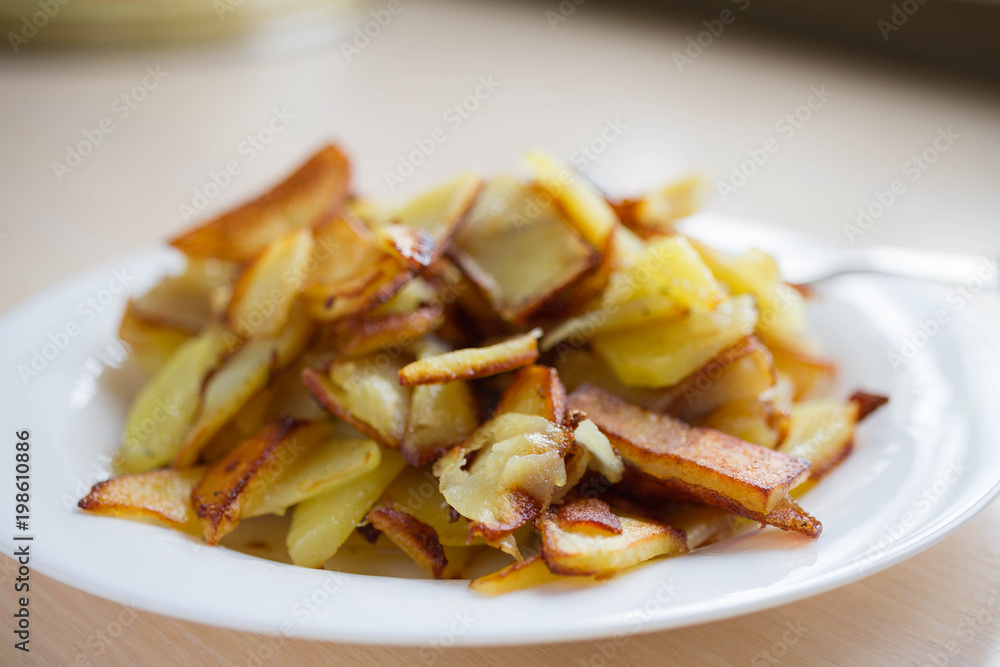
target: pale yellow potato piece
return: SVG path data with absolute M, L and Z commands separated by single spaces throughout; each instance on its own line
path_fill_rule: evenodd
M 589 453 L 588 467 L 603 475 L 611 484 L 621 481 L 624 471 L 624 463 L 608 439 L 590 419 L 584 419 L 577 427 L 574 432 L 574 437 L 577 443 L 583 446 Z
M 541 334 L 541 329 L 536 329 L 528 333 L 491 346 L 463 349 L 423 358 L 409 364 L 399 370 L 399 382 L 404 386 L 423 385 L 474 379 L 493 375 L 525 366 L 534 362 L 539 356 L 537 341 Z
M 140 391 L 131 405 L 122 436 L 122 446 L 114 461 L 122 472 L 141 472 L 160 467 L 171 461 L 182 448 L 185 436 L 201 404 L 201 389 L 205 378 L 217 365 L 227 350 L 225 335 L 221 329 L 212 327 L 181 345 L 175 353 Z
M 567 577 L 551 573 L 539 553 L 520 561 L 515 561 L 495 572 L 480 577 L 471 581 L 469 585 L 471 589 L 483 594 L 494 596 L 535 587 L 548 583 L 567 579 Z
M 356 440 L 350 441 L 326 439 L 331 429 L 327 428 L 318 433 L 321 442 L 309 444 L 305 451 L 297 455 L 283 467 L 278 476 L 259 498 L 246 508 L 243 515 L 247 518 L 267 514 L 283 515 L 288 508 L 344 485 L 378 468 L 382 458 L 380 447 L 373 440 Z M 307 443 L 298 443 L 303 446 Z
M 639 235 L 646 238 L 673 233 L 676 221 L 693 213 L 698 209 L 705 184 L 701 178 L 694 176 L 670 183 L 658 190 L 647 192 L 639 200 L 627 200 L 615 206 L 622 223 Z
M 250 341 L 228 358 L 206 384 L 199 414 L 185 437 L 182 449 L 178 452 L 173 464 L 176 467 L 187 467 L 196 463 L 201 452 L 215 434 L 249 401 L 264 387 L 273 374 L 293 362 L 301 354 L 312 332 L 312 324 L 301 311 L 295 311 L 287 325 L 275 338 Z
M 573 576 L 607 576 L 655 557 L 688 552 L 688 547 L 683 533 L 655 522 L 627 516 L 618 516 L 622 530 L 620 535 L 597 534 L 590 532 L 563 529 L 554 514 L 550 513 L 542 517 L 540 527 L 543 541 L 542 556 L 549 570 L 557 574 Z
M 306 262 L 310 256 L 313 244 L 312 233 L 307 227 L 289 233 L 279 238 L 266 247 L 244 270 L 234 285 L 232 297 L 226 313 L 228 328 L 244 339 L 266 338 L 275 336 L 287 322 L 296 298 L 304 286 L 306 279 Z
M 831 398 L 811 400 L 793 405 L 788 434 L 777 450 L 788 454 L 811 461 L 810 480 L 820 478 L 848 456 L 853 446 L 854 431 L 858 415 L 858 404 L 853 401 L 843 401 Z
M 321 568 L 326 561 L 334 555 L 360 523 L 396 477 L 407 465 L 397 452 L 383 451 L 381 464 L 374 470 L 346 484 L 324 494 L 310 499 L 296 506 L 292 515 L 292 522 L 286 540 L 290 556 L 294 564 L 306 567 Z
M 731 401 L 710 414 L 701 425 L 717 430 L 754 444 L 771 449 L 775 448 L 781 439 L 782 433 L 777 426 L 773 410 L 767 403 L 755 397 Z
M 618 222 L 617 215 L 601 194 L 569 168 L 544 153 L 533 151 L 524 156 L 524 162 L 537 184 L 558 202 L 567 215 L 569 221 L 580 235 L 597 250 L 603 251 Z
M 726 299 L 713 311 L 693 310 L 684 319 L 666 322 L 656 322 L 617 331 L 597 334 L 591 340 L 592 348 L 612 369 L 623 384 L 632 387 L 666 387 L 674 385 L 710 361 L 723 350 L 752 333 L 757 320 L 757 313 L 752 296 L 742 295 Z

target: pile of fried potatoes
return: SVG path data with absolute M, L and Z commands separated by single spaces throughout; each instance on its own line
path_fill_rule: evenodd
M 320 569 L 349 539 L 395 545 L 436 578 L 458 578 L 490 551 L 510 554 L 511 564 L 470 582 L 473 589 L 492 595 L 565 578 L 600 579 L 654 558 L 685 553 L 758 523 L 816 538 L 823 527 L 794 498 L 850 454 L 857 423 L 888 399 L 860 391 L 846 400 L 821 397 L 835 371 L 806 335 L 805 292 L 782 282 L 774 260 L 757 250 L 730 257 L 675 231 L 673 222 L 695 210 L 697 182 L 684 180 L 635 200 L 610 201 L 581 177 L 542 153 L 525 158 L 526 177 L 462 175 L 402 204 L 386 205 L 352 194 L 349 161 L 337 147 L 328 145 L 269 193 L 170 241 L 187 259 L 186 270 L 127 303 L 119 335 L 151 377 L 132 403 L 115 463 L 118 476 L 96 485 L 78 505 L 87 512 L 160 522 L 216 545 L 244 519 L 291 511 L 286 547 L 293 563 Z

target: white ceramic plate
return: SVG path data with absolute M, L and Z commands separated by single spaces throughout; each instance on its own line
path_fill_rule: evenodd
M 596 638 L 690 625 L 755 611 L 823 592 L 881 570 L 936 543 L 982 508 L 1000 489 L 1000 413 L 997 409 L 1000 347 L 996 330 L 967 303 L 959 308 L 947 289 L 918 282 L 871 276 L 842 277 L 825 283 L 812 309 L 814 328 L 841 366 L 840 394 L 859 386 L 891 395 L 891 403 L 861 426 L 854 454 L 800 502 L 825 525 L 822 537 L 814 542 L 769 527 L 681 557 L 656 562 L 600 585 L 583 588 L 552 586 L 493 599 L 473 595 L 463 582 L 442 582 L 310 570 L 268 561 L 225 548 L 208 548 L 181 534 L 149 525 L 81 514 L 73 503 L 107 472 L 103 463 L 116 447 L 130 389 L 114 346 L 116 324 L 128 293 L 139 293 L 180 263 L 168 250 L 157 250 L 123 259 L 59 286 L 9 313 L 0 325 L 9 370 L 0 380 L 4 439 L 0 481 L 5 521 L 12 520 L 14 431 L 31 431 L 33 566 L 41 572 L 96 595 L 158 613 L 230 628 L 325 640 L 390 644 L 508 644 Z M 701 215 L 687 226 L 693 234 L 732 250 L 756 244 L 781 256 L 805 240 L 755 225 Z M 54 357 L 26 384 L 14 369 L 31 363 L 32 349 Z M 920 324 L 944 308 L 950 319 L 932 336 L 918 334 Z M 911 359 L 893 369 L 888 352 L 899 352 L 904 338 L 917 345 Z M 80 329 L 61 349 L 43 347 L 73 323 Z M 0 531 L 5 550 L 11 550 L 13 526 Z

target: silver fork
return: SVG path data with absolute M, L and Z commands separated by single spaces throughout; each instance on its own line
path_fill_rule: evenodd
M 967 286 L 976 290 L 1000 291 L 1000 257 L 996 252 L 985 257 L 896 247 L 875 246 L 846 248 L 828 244 L 796 231 L 778 228 L 747 220 L 705 212 L 690 217 L 680 224 L 680 230 L 723 250 L 740 251 L 753 246 L 774 257 L 778 263 L 784 280 L 791 283 L 807 285 L 846 273 L 872 272 Z

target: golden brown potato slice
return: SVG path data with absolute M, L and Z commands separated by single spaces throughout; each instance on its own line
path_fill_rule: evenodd
M 570 499 L 558 508 L 556 518 L 558 525 L 563 529 L 586 534 L 599 535 L 621 535 L 623 531 L 619 517 L 612 512 L 609 505 L 605 501 L 595 498 L 577 496 Z
M 525 589 L 568 578 L 551 572 L 539 553 L 531 557 L 515 561 L 497 571 L 470 581 L 470 589 L 486 595 L 499 595 Z
M 889 397 L 882 395 L 874 394 L 861 390 L 856 390 L 849 399 L 850 402 L 857 404 L 858 407 L 857 422 L 860 422 L 889 402 Z
M 205 475 L 191 492 L 191 498 L 197 515 L 202 525 L 204 538 L 208 544 L 215 545 L 239 523 L 245 511 L 266 494 L 268 488 L 280 474 L 283 466 L 280 462 L 283 458 L 292 460 L 302 453 L 297 450 L 296 436 L 309 425 L 286 418 L 270 423 L 254 436 L 246 440 L 210 467 Z
M 541 518 L 539 527 L 542 535 L 542 557 L 551 572 L 563 575 L 605 577 L 647 560 L 660 556 L 684 553 L 688 550 L 684 533 L 650 520 L 623 515 L 619 517 L 620 533 L 608 535 L 586 530 L 577 530 L 561 521 L 554 513 L 550 512 Z
M 770 352 L 759 340 L 751 336 L 741 340 L 721 352 L 704 366 L 688 376 L 669 390 L 670 401 L 663 406 L 662 410 L 689 422 L 695 421 L 734 401 L 757 398 L 764 391 L 774 386 L 777 380 L 777 375 Z
M 388 447 L 398 450 L 405 434 L 411 400 L 411 388 L 400 386 L 397 373 L 410 358 L 400 356 L 394 357 L 374 353 L 357 359 L 341 360 L 332 363 L 327 374 L 311 369 L 304 369 L 302 377 L 305 386 L 325 409 L 371 438 Z
M 422 336 L 438 328 L 443 323 L 443 309 L 439 304 L 421 306 L 413 311 L 381 315 L 370 314 L 365 316 L 343 318 L 332 325 L 326 335 L 324 343 L 342 357 L 361 356 L 385 348 L 394 351 L 403 349 Z
M 419 385 L 411 389 L 409 410 L 405 433 L 400 447 L 403 457 L 413 466 L 423 466 L 436 460 L 447 450 L 460 444 L 470 436 L 480 423 L 479 401 L 471 385 L 462 381 L 437 384 Z M 449 349 L 429 336 L 414 345 L 418 360 L 445 353 Z
M 565 390 L 555 369 L 543 366 L 531 365 L 520 369 L 515 375 L 512 381 L 505 390 L 496 408 L 496 413 L 519 413 L 539 416 L 561 425 L 566 425 L 567 421 Z
M 168 469 L 126 475 L 98 483 L 78 504 L 81 509 L 97 514 L 137 519 L 153 519 L 170 527 L 197 535 L 201 534 L 201 526 L 191 500 L 191 492 L 206 472 L 206 468 L 193 468 L 181 471 Z
M 415 269 L 420 270 L 438 259 L 447 248 L 473 206 L 483 186 L 479 177 L 473 173 L 468 172 L 415 197 L 400 207 L 372 211 L 373 224 L 378 228 L 378 232 L 401 257 Z
M 409 281 L 412 274 L 395 255 L 387 252 L 361 223 L 351 218 L 338 216 L 327 219 L 313 226 L 314 246 L 312 255 L 307 263 L 309 274 L 303 293 L 311 315 L 316 319 L 330 321 L 370 309 L 386 301 Z
M 678 321 L 655 322 L 617 331 L 599 333 L 591 338 L 591 347 L 612 369 L 622 383 L 628 386 L 653 388 L 673 386 L 709 362 L 724 350 L 752 333 L 757 319 L 757 313 L 752 296 L 744 295 L 727 299 L 713 311 L 692 310 L 688 316 Z
M 580 349 L 559 345 L 555 351 L 555 365 L 567 391 L 572 392 L 584 384 L 597 386 L 630 402 L 655 411 L 662 411 L 665 405 L 672 401 L 669 388 L 656 389 L 624 386 L 610 367 L 592 351 L 586 348 Z
M 569 430 L 539 416 L 505 413 L 497 416 L 479 428 L 464 444 L 449 451 L 436 462 L 434 470 L 440 481 L 440 489 L 448 503 L 464 516 L 474 521 L 469 536 L 482 535 L 489 543 L 498 543 L 520 527 L 533 521 L 550 503 L 557 488 L 566 483 L 564 458 L 573 441 Z
M 699 177 L 689 177 L 680 181 L 669 184 L 658 190 L 647 193 L 638 200 L 625 200 L 613 206 L 621 222 L 642 238 L 646 239 L 674 233 L 674 226 L 677 220 L 692 214 L 699 208 L 702 193 L 706 185 Z
M 228 328 L 244 339 L 266 338 L 275 336 L 287 322 L 293 305 L 306 280 L 306 263 L 312 250 L 313 238 L 310 229 L 298 229 L 280 237 L 270 244 L 246 266 L 234 285 L 231 299 L 225 315 Z
M 384 534 L 418 564 L 431 572 L 435 578 L 441 579 L 448 565 L 444 548 L 441 544 L 434 528 L 411 515 L 399 509 L 390 501 L 376 507 L 367 514 L 367 521 Z
M 146 293 L 132 300 L 136 314 L 143 318 L 181 328 L 193 335 L 205 328 L 219 312 L 220 302 L 232 286 L 239 273 L 239 266 L 232 262 L 208 258 L 193 258 L 188 258 L 183 272 L 178 275 L 166 277 Z
M 181 468 L 193 465 L 197 462 L 202 451 L 216 433 L 254 397 L 279 372 L 294 362 L 308 342 L 312 332 L 312 324 L 301 309 L 296 309 L 291 315 L 287 325 L 273 338 L 252 340 L 230 356 L 204 384 L 199 414 L 185 435 L 183 445 L 173 461 L 173 466 Z
M 228 349 L 224 332 L 219 327 L 210 327 L 181 346 L 140 391 L 130 407 L 123 432 L 121 448 L 115 458 L 116 466 L 123 472 L 142 472 L 160 467 L 171 461 L 183 447 L 185 437 L 202 403 L 202 388 L 206 378 L 218 365 Z
M 515 324 L 522 324 L 541 307 L 554 299 L 600 261 L 599 253 L 576 233 L 553 206 L 542 201 L 537 194 L 512 178 L 502 177 L 489 182 L 470 214 L 468 221 L 456 236 L 451 255 L 464 274 L 477 286 L 495 310 L 506 320 Z
M 554 200 L 580 235 L 594 248 L 603 251 L 618 222 L 617 216 L 612 208 L 600 193 L 574 171 L 545 154 L 536 151 L 526 154 L 524 161 L 537 186 Z
M 656 507 L 660 502 L 669 504 L 697 502 L 724 510 L 732 515 L 753 521 L 763 525 L 771 525 L 786 531 L 795 532 L 814 539 L 822 533 L 822 524 L 806 512 L 788 495 L 777 500 L 774 508 L 767 514 L 755 511 L 704 487 L 680 482 L 676 479 L 666 480 L 657 479 L 630 467 L 626 472 L 623 482 L 615 487 L 645 507 Z M 718 536 L 724 536 L 725 532 L 739 527 L 739 520 L 727 527 L 724 522 L 710 516 L 706 519 L 710 525 L 701 528 L 710 532 L 719 531 Z M 653 512 L 665 520 L 674 520 L 671 512 Z
M 616 304 L 607 300 L 580 315 L 566 319 L 550 328 L 539 343 L 540 348 L 545 351 L 565 345 L 578 348 L 597 333 L 617 331 L 649 323 L 653 321 L 665 322 L 682 320 L 690 311 L 680 304 L 662 297 L 644 296 Z
M 570 408 L 584 412 L 612 442 L 623 459 L 651 476 L 698 488 L 703 493 L 767 515 L 788 492 L 807 477 L 809 468 L 807 461 L 761 447 L 710 429 L 694 428 L 672 417 L 647 411 L 595 387 L 583 386 L 568 397 Z
M 210 257 L 240 262 L 248 261 L 257 255 L 270 243 L 287 232 L 309 225 L 324 215 L 339 210 L 347 193 L 350 171 L 347 159 L 336 146 L 327 146 L 315 155 L 287 179 L 265 195 L 211 221 L 172 240 L 172 245 L 191 257 Z
M 697 307 L 710 311 L 720 304 L 728 294 L 717 280 L 699 254 L 686 237 L 679 235 L 672 235 L 651 240 L 646 243 L 642 253 L 635 257 L 629 265 L 621 268 L 613 278 L 609 289 L 628 293 L 629 299 L 648 298 L 665 295 L 668 299 L 685 307 Z
M 541 331 L 537 329 L 530 332 L 490 346 L 457 350 L 421 359 L 404 366 L 399 372 L 399 382 L 404 386 L 425 385 L 486 377 L 525 366 L 534 362 L 539 356 L 537 340 L 540 336 Z

